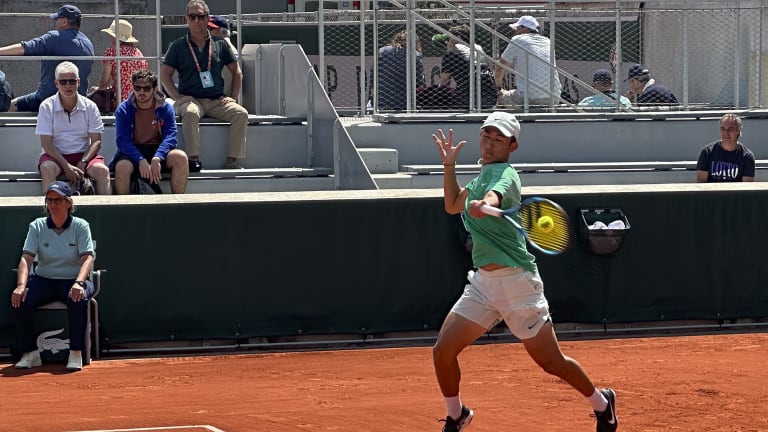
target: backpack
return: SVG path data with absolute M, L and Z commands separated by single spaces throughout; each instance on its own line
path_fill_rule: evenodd
M 162 194 L 162 190 L 158 184 L 151 183 L 146 180 L 138 175 L 134 175 L 131 180 L 131 194 L 143 195 L 147 195 Z
M 6 80 L 5 73 L 0 70 L 0 112 L 7 112 L 10 106 L 11 101 L 13 96 L 10 85 Z

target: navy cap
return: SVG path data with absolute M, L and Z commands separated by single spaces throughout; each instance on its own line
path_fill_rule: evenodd
M 639 64 L 636 64 L 629 68 L 627 80 L 640 76 L 649 74 L 649 71 L 643 65 Z
M 220 28 L 229 29 L 230 27 L 228 22 L 227 19 L 222 16 L 218 15 L 212 15 L 209 19 L 208 27 L 213 28 Z
M 613 84 L 613 78 L 611 72 L 605 69 L 598 69 L 593 75 L 593 84 Z
M 50 15 L 51 19 L 66 18 L 72 20 L 81 20 L 81 12 L 79 8 L 73 5 L 65 5 L 60 7 L 58 11 Z
M 57 193 L 63 197 L 72 197 L 72 191 L 68 183 L 61 181 L 55 181 L 50 184 L 47 188 L 45 193 L 53 191 Z

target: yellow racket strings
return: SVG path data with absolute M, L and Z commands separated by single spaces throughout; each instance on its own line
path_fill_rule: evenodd
M 563 252 L 570 246 L 570 231 L 569 220 L 563 209 L 553 203 L 545 201 L 541 201 L 525 205 L 520 209 L 521 224 L 526 232 L 528 239 L 542 249 L 547 251 L 558 252 Z M 540 222 L 545 215 L 552 219 L 551 228 L 549 223 L 541 224 Z

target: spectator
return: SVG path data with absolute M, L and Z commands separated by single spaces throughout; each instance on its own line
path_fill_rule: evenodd
M 189 159 L 191 171 L 199 171 L 202 167 L 199 157 L 201 144 L 200 140 L 199 119 L 207 116 L 231 123 L 229 134 L 227 157 L 224 165 L 225 169 L 243 168 L 240 160 L 246 156 L 246 131 L 248 123 L 248 111 L 236 102 L 236 97 L 240 94 L 242 82 L 242 72 L 230 47 L 223 39 L 212 37 L 207 28 L 210 14 L 208 5 L 202 0 L 189 0 L 186 10 L 186 18 L 189 30 L 185 36 L 171 43 L 162 66 L 161 79 L 164 89 L 171 98 L 175 100 L 174 109 L 182 119 L 182 130 Z M 232 96 L 224 96 L 222 70 L 225 65 L 232 75 Z M 173 84 L 173 75 L 178 72 L 178 90 Z
M 407 49 L 408 33 L 404 30 L 395 34 L 387 45 L 379 49 L 378 60 L 378 108 L 384 110 L 405 110 L 407 106 L 407 56 L 410 54 Z M 417 88 L 423 88 L 425 84 L 424 70 L 422 60 L 422 48 L 417 36 L 415 47 L 415 74 L 414 81 Z
M 135 172 L 152 184 L 159 184 L 162 172 L 171 172 L 171 189 L 173 193 L 184 193 L 188 178 L 188 160 L 186 154 L 177 147 L 177 128 L 173 107 L 157 89 L 158 78 L 156 74 L 148 70 L 141 70 L 133 73 L 131 78 L 133 89 L 127 100 L 120 104 L 115 113 L 115 122 L 117 151 L 109 167 L 115 172 L 115 194 L 130 194 L 130 181 Z
M 214 15 L 209 18 L 208 28 L 212 36 L 219 37 L 226 41 L 233 53 L 236 59 L 238 58 L 237 52 L 237 48 L 232 44 L 231 39 L 230 24 L 227 19 L 219 15 Z M 231 89 L 232 75 L 227 68 L 222 68 L 222 76 L 224 80 L 224 95 L 232 96 Z
M 660 84 L 656 83 L 655 79 L 651 78 L 649 71 L 642 65 L 636 64 L 629 68 L 627 81 L 629 88 L 625 95 L 639 105 L 663 105 L 678 104 L 678 101 L 670 89 Z
M 13 95 L 10 84 L 6 79 L 5 73 L 0 69 L 0 112 L 6 112 L 10 109 L 11 100 L 13 99 Z
M 742 119 L 735 114 L 729 113 L 722 116 L 719 123 L 720 140 L 707 145 L 701 150 L 697 164 L 697 182 L 753 182 L 755 177 L 755 158 L 753 153 L 739 141 L 742 128 Z
M 81 11 L 74 5 L 64 5 L 55 13 L 51 15 L 56 29 L 48 32 L 40 37 L 0 48 L 0 55 L 27 56 L 94 56 L 93 45 L 86 35 L 79 31 L 81 23 Z M 36 92 L 15 98 L 11 103 L 9 111 L 15 111 L 34 112 L 38 111 L 42 101 L 56 93 L 58 88 L 54 85 L 55 77 L 55 70 L 61 59 L 56 60 L 43 60 L 41 64 L 41 74 L 39 84 Z M 87 79 L 90 73 L 92 65 L 92 60 L 73 60 L 82 74 L 83 79 L 78 88 L 79 93 L 85 95 L 88 88 Z
M 45 212 L 47 216 L 38 218 L 30 223 L 18 267 L 16 286 L 11 295 L 11 306 L 16 309 L 17 344 L 23 357 L 14 365 L 20 370 L 41 366 L 40 353 L 37 349 L 34 330 L 36 309 L 41 305 L 54 301 L 66 303 L 68 311 L 69 341 L 69 356 L 66 369 L 72 371 L 82 370 L 82 353 L 86 346 L 87 328 L 88 300 L 94 293 L 94 287 L 89 278 L 94 260 L 94 247 L 88 221 L 71 215 L 75 210 L 71 189 L 66 182 L 56 181 L 45 186 Z M 33 268 L 35 256 L 38 264 Z
M 555 95 L 555 101 L 561 93 L 561 86 L 555 64 L 551 57 L 551 43 L 550 39 L 540 34 L 539 22 L 532 16 L 526 15 L 520 17 L 516 22 L 509 25 L 514 31 L 514 35 L 502 54 L 494 74 L 496 87 L 499 91 L 499 105 L 522 106 L 527 92 L 528 103 L 535 105 L 550 105 L 551 95 Z M 504 76 L 508 68 L 512 68 L 516 73 L 515 79 L 516 89 L 508 90 L 502 88 Z
M 631 101 L 624 96 L 619 96 L 613 88 L 613 77 L 610 71 L 603 69 L 598 69 L 593 75 L 593 88 L 599 93 L 585 98 L 577 104 L 580 106 L 589 107 L 616 107 L 616 98 L 620 98 L 620 103 L 625 106 L 631 106 Z
M 119 88 L 116 84 L 117 78 L 117 60 L 102 60 L 102 73 L 98 85 L 90 90 L 113 88 L 114 94 L 112 107 L 117 107 L 119 103 L 127 99 L 132 90 L 132 75 L 135 71 L 149 69 L 149 65 L 142 52 L 136 45 L 139 41 L 132 35 L 132 24 L 126 20 L 119 19 L 119 33 L 120 57 L 137 57 L 137 60 L 120 59 L 120 77 L 121 83 Z M 103 56 L 115 57 L 115 43 L 118 36 L 115 32 L 115 22 L 113 21 L 109 28 L 100 30 L 109 36 L 110 46 L 104 51 Z
M 77 93 L 77 86 L 80 82 L 78 67 L 71 62 L 66 61 L 59 64 L 55 70 L 55 85 L 58 90 L 56 94 L 44 100 L 39 108 L 35 133 L 40 136 L 42 151 L 38 165 L 42 180 L 43 192 L 62 173 L 72 185 L 80 185 L 86 175 L 96 180 L 96 193 L 101 194 L 110 194 L 109 172 L 104 159 L 99 153 L 101 146 L 101 134 L 103 130 L 103 123 L 96 103 Z
M 509 156 L 519 148 L 520 125 L 514 115 L 502 112 L 494 112 L 488 116 L 480 129 L 481 170 L 478 176 L 461 188 L 456 178 L 456 161 L 466 140 L 454 144 L 453 129 L 446 138 L 442 130 L 432 136 L 438 147 L 444 170 L 444 208 L 450 214 L 464 213 L 464 223 L 473 240 L 472 257 L 476 271 L 470 271 L 464 292 L 444 320 L 433 350 L 433 360 L 436 376 L 447 410 L 443 432 L 459 432 L 472 421 L 474 412 L 462 403 L 460 396 L 460 371 L 458 354 L 503 319 L 512 334 L 520 339 L 529 355 L 542 369 L 567 383 L 581 394 L 594 410 L 597 423 L 597 432 L 616 432 L 618 424 L 615 412 L 615 392 L 608 388 L 598 390 L 576 360 L 564 355 L 559 347 L 543 286 L 534 258 L 527 250 L 524 237 L 504 221 L 486 215 L 480 210 L 483 205 L 506 209 L 520 205 L 521 183 L 517 171 L 509 163 Z
M 476 81 L 474 76 L 470 76 L 470 65 L 471 53 L 470 48 L 467 44 L 470 38 L 470 28 L 465 24 L 449 28 L 449 33 L 454 36 L 447 39 L 447 50 L 442 59 L 440 79 L 440 86 L 450 87 L 452 79 L 456 84 L 456 95 L 454 108 L 470 109 L 470 82 L 474 85 Z M 494 84 L 493 74 L 488 65 L 489 59 L 481 46 L 476 44 L 474 50 L 474 57 L 473 62 L 476 73 L 481 73 L 481 108 L 489 108 L 495 106 L 497 94 Z

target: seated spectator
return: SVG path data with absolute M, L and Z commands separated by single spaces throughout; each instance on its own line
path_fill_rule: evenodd
M 0 112 L 6 112 L 9 110 L 13 96 L 10 84 L 6 79 L 5 73 L 0 69 Z
M 30 223 L 18 266 L 16 286 L 11 295 L 11 305 L 16 311 L 17 344 L 22 357 L 14 366 L 19 369 L 35 368 L 42 364 L 36 341 L 34 328 L 36 311 L 39 306 L 55 301 L 66 303 L 68 312 L 69 340 L 69 356 L 66 369 L 72 371 L 82 370 L 82 354 L 86 346 L 87 328 L 88 300 L 94 293 L 94 287 L 89 278 L 94 260 L 94 247 L 88 221 L 71 215 L 75 210 L 71 189 L 66 182 L 56 181 L 45 186 L 45 217 L 38 218 Z M 33 268 L 35 256 L 38 264 Z
M 77 92 L 80 79 L 77 66 L 71 62 L 66 61 L 59 64 L 55 70 L 55 85 L 58 90 L 56 94 L 44 100 L 39 109 L 35 134 L 40 136 L 42 151 L 38 164 L 44 191 L 48 185 L 57 180 L 58 176 L 63 174 L 72 185 L 79 186 L 86 175 L 96 181 L 96 194 L 110 194 L 110 181 L 108 168 L 103 157 L 99 155 L 103 125 L 99 110 L 95 103 Z
M 190 0 L 187 5 L 186 18 L 189 31 L 185 36 L 172 42 L 165 56 L 161 74 L 161 81 L 168 96 L 175 100 L 174 109 L 181 118 L 185 145 L 190 159 L 190 171 L 199 171 L 202 167 L 202 163 L 199 159 L 201 143 L 199 125 L 200 119 L 207 116 L 231 123 L 229 134 L 227 157 L 223 165 L 225 169 L 243 168 L 240 160 L 246 157 L 246 132 L 248 124 L 248 111 L 235 101 L 241 92 L 242 80 L 242 73 L 234 54 L 225 40 L 212 36 L 208 30 L 210 11 L 208 5 L 202 0 Z M 221 71 L 225 66 L 232 75 L 232 96 L 224 95 L 224 82 Z M 178 72 L 178 89 L 173 82 L 173 75 Z
M 222 38 L 227 42 L 235 57 L 237 60 L 237 48 L 232 44 L 231 39 L 230 24 L 227 19 L 219 15 L 213 15 L 209 18 L 208 29 L 212 36 Z M 222 71 L 222 77 L 224 81 L 224 86 L 223 91 L 224 95 L 231 96 L 232 75 L 228 69 L 224 68 Z
M 753 153 L 739 141 L 742 128 L 742 119 L 736 115 L 731 113 L 722 115 L 719 123 L 720 135 L 720 140 L 707 145 L 701 150 L 697 164 L 697 182 L 753 182 L 755 177 L 755 158 Z
M 620 98 L 620 103 L 625 106 L 631 106 L 631 101 L 624 96 L 619 96 L 613 88 L 613 77 L 610 71 L 603 69 L 599 69 L 593 75 L 593 88 L 600 93 L 598 94 L 586 97 L 577 105 L 587 107 L 616 107 L 616 98 Z
M 470 76 L 470 60 L 473 64 L 475 72 L 481 74 L 481 87 L 474 93 L 477 98 L 477 91 L 481 93 L 481 108 L 491 108 L 496 104 L 497 94 L 492 71 L 489 66 L 489 59 L 481 46 L 476 44 L 474 50 L 474 59 L 470 58 L 470 47 L 466 44 L 469 39 L 470 27 L 465 24 L 449 28 L 449 32 L 454 36 L 447 39 L 447 49 L 442 59 L 440 79 L 440 86 L 447 87 L 451 85 L 452 79 L 456 84 L 454 108 L 470 109 L 470 85 L 476 82 L 475 76 Z
M 171 189 L 173 193 L 184 193 L 188 178 L 188 160 L 186 154 L 177 147 L 177 128 L 173 107 L 157 89 L 158 78 L 156 74 L 148 70 L 140 70 L 131 74 L 133 90 L 126 101 L 120 104 L 115 113 L 115 122 L 117 151 L 110 165 L 115 174 L 115 194 L 130 194 L 130 184 L 132 176 L 136 173 L 152 184 L 159 184 L 163 172 L 171 172 Z
M 388 45 L 379 49 L 378 60 L 378 108 L 384 110 L 405 110 L 407 106 L 407 77 L 408 35 L 406 31 L 400 31 L 393 36 Z M 421 43 L 416 39 L 415 68 L 416 74 L 414 81 L 417 88 L 423 88 L 425 84 L 424 70 L 422 60 Z
M 112 107 L 116 107 L 123 101 L 127 99 L 132 90 L 132 75 L 135 71 L 149 69 L 148 61 L 143 59 L 144 55 L 136 45 L 139 41 L 132 35 L 132 25 L 127 20 L 119 19 L 119 25 L 120 57 L 140 57 L 135 60 L 124 59 L 120 60 L 120 86 L 117 86 L 117 60 L 102 60 L 102 73 L 98 85 L 90 89 L 92 90 L 113 88 L 114 92 Z M 116 41 L 115 22 L 113 21 L 109 28 L 100 30 L 108 35 L 110 45 L 101 55 L 115 57 L 115 45 Z
M 0 55 L 27 56 L 94 56 L 93 45 L 86 35 L 79 31 L 81 23 L 81 12 L 76 6 L 64 5 L 55 13 L 51 14 L 55 26 L 55 30 L 50 31 L 39 37 L 0 48 Z M 61 60 L 43 60 L 41 64 L 40 79 L 36 92 L 18 97 L 12 100 L 9 111 L 37 112 L 42 101 L 56 93 L 57 89 L 54 85 L 55 69 Z M 73 60 L 80 72 L 83 79 L 78 88 L 79 93 L 85 95 L 88 88 L 87 79 L 90 73 L 92 65 L 92 60 Z
M 512 107 L 524 105 L 526 96 L 530 105 L 549 105 L 551 100 L 550 91 L 555 95 L 555 102 L 561 93 L 561 85 L 557 72 L 553 73 L 554 62 L 550 68 L 551 54 L 551 42 L 549 38 L 541 34 L 539 23 L 533 16 L 525 15 L 509 26 L 513 29 L 514 34 L 501 56 L 494 74 L 496 87 L 499 92 L 499 105 Z M 503 80 L 506 70 L 504 66 L 513 68 L 517 73 L 515 80 L 516 88 L 509 90 L 502 88 Z
M 627 81 L 629 88 L 626 95 L 629 99 L 639 105 L 672 105 L 680 103 L 670 89 L 660 84 L 656 83 L 655 79 L 651 78 L 650 73 L 643 65 L 636 64 L 629 68 Z

